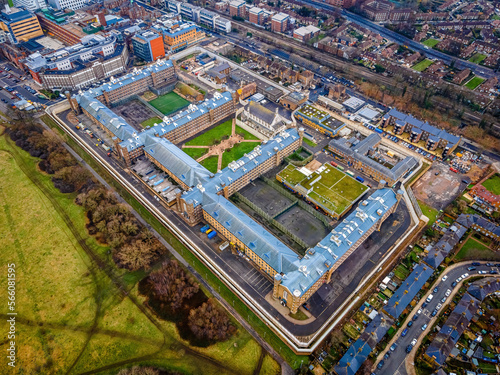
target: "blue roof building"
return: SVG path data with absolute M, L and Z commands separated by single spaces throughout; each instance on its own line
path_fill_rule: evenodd
M 346 353 L 340 360 L 338 364 L 334 369 L 338 375 L 355 375 L 362 365 L 365 362 L 372 350 L 372 349 L 363 339 L 359 339 L 352 344 Z

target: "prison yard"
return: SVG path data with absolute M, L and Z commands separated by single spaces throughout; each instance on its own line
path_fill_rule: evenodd
M 293 190 L 304 196 L 309 200 L 324 207 L 331 216 L 340 216 L 356 202 L 369 188 L 343 172 L 328 164 L 325 164 L 312 173 L 307 169 L 297 168 L 290 164 L 277 175 L 277 179 Z
M 149 100 L 149 104 L 165 115 L 169 115 L 182 109 L 188 106 L 191 103 L 176 93 L 172 91 L 164 95 L 162 95 L 150 101 Z
M 200 134 L 181 145 L 183 151 L 197 161 L 207 169 L 213 173 L 225 168 L 231 162 L 239 159 L 251 151 L 260 144 L 261 140 L 257 137 L 233 123 L 233 120 L 228 120 Z
M 159 318 L 143 302 L 144 298 L 138 293 L 138 283 L 148 275 L 146 271 L 130 272 L 116 267 L 111 259 L 109 246 L 100 242 L 87 233 L 85 209 L 74 203 L 77 193 L 62 193 L 54 187 L 50 176 L 40 171 L 37 165 L 39 160 L 18 148 L 4 136 L 0 136 L 0 198 L 2 205 L 0 221 L 4 233 L 0 257 L 2 273 L 7 274 L 7 264 L 14 263 L 18 282 L 16 289 L 16 305 L 22 313 L 16 321 L 17 369 L 20 373 L 32 374 L 89 373 L 116 374 L 120 368 L 141 365 L 155 366 L 180 373 L 227 374 L 278 374 L 281 368 L 260 346 L 243 327 L 233 320 L 237 328 L 236 334 L 228 340 L 205 347 L 194 346 L 182 338 L 174 322 Z M 0 290 L 0 298 L 7 301 L 7 288 Z M 5 352 L 8 348 L 8 341 L 4 340 L 0 346 Z

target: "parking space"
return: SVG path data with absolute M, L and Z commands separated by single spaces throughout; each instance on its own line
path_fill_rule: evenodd
M 264 296 L 271 292 L 273 288 L 273 284 L 260 272 L 256 268 L 251 267 L 249 271 L 248 270 L 244 276 L 244 278 L 260 295 Z

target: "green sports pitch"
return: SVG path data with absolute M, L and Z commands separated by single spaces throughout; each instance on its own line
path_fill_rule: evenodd
M 190 103 L 189 101 L 183 98 L 174 92 L 170 92 L 166 94 L 158 97 L 148 103 L 161 112 L 165 115 L 171 114 L 183 108 L 187 107 Z
M 328 164 L 323 164 L 317 171 L 310 173 L 305 170 L 289 165 L 277 175 L 277 179 L 284 183 L 311 202 L 316 204 L 326 211 L 332 216 L 339 217 L 347 211 L 368 189 L 368 187 L 341 171 Z

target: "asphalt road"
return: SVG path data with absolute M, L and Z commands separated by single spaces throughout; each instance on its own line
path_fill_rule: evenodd
M 484 265 L 478 266 L 472 271 L 467 270 L 472 264 L 469 262 L 446 273 L 441 275 L 437 282 L 433 285 L 432 289 L 438 287 L 437 293 L 430 292 L 433 294 L 432 300 L 424 307 L 416 320 L 411 320 L 413 323 L 411 327 L 407 327 L 407 324 L 400 328 L 397 334 L 399 336 L 396 342 L 397 347 L 390 355 L 388 359 L 384 361 L 384 366 L 380 369 L 376 368 L 374 374 L 387 375 L 403 375 L 407 374 L 405 367 L 406 349 L 414 339 L 418 339 L 424 332 L 423 328 L 424 324 L 430 325 L 432 316 L 430 316 L 439 303 L 444 305 L 440 308 L 436 317 L 443 311 L 445 307 L 452 299 L 453 295 L 447 297 L 445 303 L 440 302 L 448 289 L 453 290 L 452 283 L 462 275 L 467 273 L 471 276 L 478 276 L 478 271 L 483 270 L 488 272 L 492 269 L 500 271 L 499 267 L 488 267 Z M 416 315 L 418 310 L 416 307 L 409 316 L 406 323 Z M 409 328 L 406 334 L 403 338 L 401 335 L 405 328 Z M 447 280 L 441 281 L 444 275 L 448 276 Z
M 469 68 L 477 75 L 487 78 L 496 77 L 500 79 L 500 73 L 496 72 L 493 70 L 468 61 L 457 58 L 435 50 L 428 48 L 422 44 L 386 28 L 363 17 L 343 9 L 341 13 L 347 20 L 357 23 L 379 34 L 385 38 L 406 46 L 411 49 L 432 58 L 443 60 L 446 64 L 450 64 L 452 60 L 455 60 L 455 67 L 461 69 Z M 299 0 L 300 2 L 319 8 L 330 10 L 339 10 L 333 6 L 316 1 L 310 0 Z
M 331 291 L 326 284 L 312 297 L 320 303 L 315 311 L 316 320 L 306 325 L 297 325 L 281 317 L 274 307 L 268 303 L 262 295 L 262 291 L 257 288 L 245 277 L 237 263 L 243 261 L 239 256 L 216 252 L 200 235 L 198 227 L 191 227 L 181 220 L 177 214 L 158 205 L 156 200 L 142 184 L 123 171 L 121 164 L 113 158 L 107 158 L 103 150 L 95 145 L 95 138 L 91 139 L 84 132 L 79 132 L 80 138 L 108 160 L 110 165 L 116 169 L 118 173 L 136 186 L 149 201 L 156 204 L 161 210 L 163 214 L 167 217 L 183 232 L 189 234 L 191 239 L 222 268 L 227 270 L 235 282 L 271 314 L 276 317 L 285 328 L 297 336 L 307 336 L 317 331 L 321 326 L 338 308 L 356 288 L 363 277 L 372 268 L 374 263 L 368 259 L 361 266 L 365 272 L 360 273 L 339 291 Z M 389 249 L 405 232 L 411 223 L 408 211 L 403 201 L 400 208 L 401 216 L 401 224 L 396 230 L 387 232 L 387 236 L 379 239 L 382 244 L 371 258 L 378 259 L 386 253 Z M 381 232 L 376 232 L 371 236 L 377 236 Z M 361 246 L 357 251 L 363 251 Z M 331 297 L 333 292 L 336 298 Z M 247 270 L 251 269 L 246 264 Z

